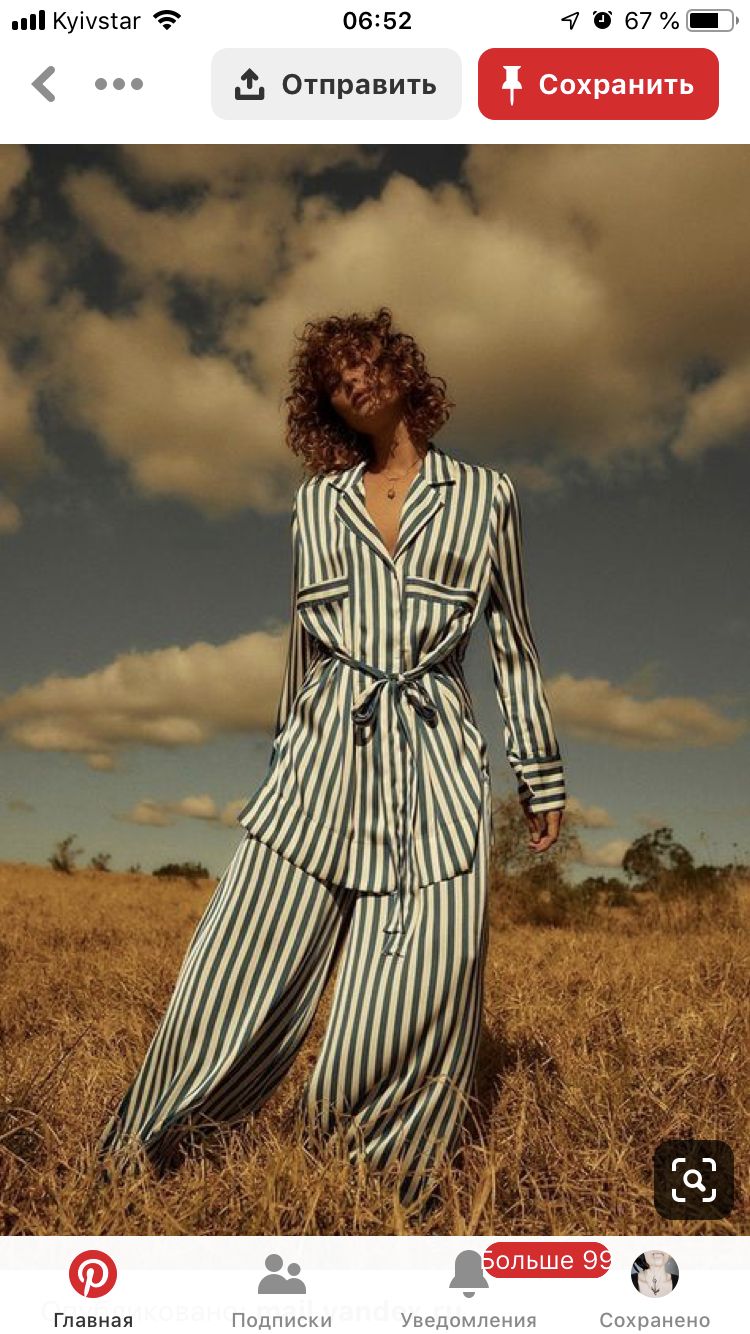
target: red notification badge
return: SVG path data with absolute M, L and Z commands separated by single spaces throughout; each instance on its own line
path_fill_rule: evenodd
M 611 1254 L 601 1242 L 567 1241 L 492 1242 L 486 1249 L 483 1256 L 483 1265 L 486 1273 L 497 1278 L 600 1277 L 608 1272 L 611 1262 Z

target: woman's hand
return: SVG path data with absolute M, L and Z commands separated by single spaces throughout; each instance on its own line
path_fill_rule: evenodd
M 528 801 L 521 801 L 522 808 L 529 830 L 529 841 L 528 845 L 531 851 L 539 853 L 544 851 L 554 844 L 558 837 L 562 819 L 563 811 L 559 809 L 546 812 L 532 812 L 529 808 Z

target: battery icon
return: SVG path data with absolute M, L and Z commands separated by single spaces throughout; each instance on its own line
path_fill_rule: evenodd
M 736 21 L 734 13 L 731 9 L 714 9 L 710 10 L 687 10 L 687 30 L 692 31 L 709 32 L 730 31 L 734 28 Z

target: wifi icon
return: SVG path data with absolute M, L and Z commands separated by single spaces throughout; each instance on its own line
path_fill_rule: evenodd
M 153 15 L 154 19 L 167 31 L 179 20 L 181 16 L 177 11 L 166 9 L 159 11 Z

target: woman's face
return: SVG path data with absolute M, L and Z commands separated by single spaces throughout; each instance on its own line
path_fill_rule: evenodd
M 390 425 L 401 415 L 402 395 L 392 376 L 390 367 L 381 360 L 382 343 L 374 337 L 365 351 L 348 366 L 343 358 L 331 364 L 326 379 L 326 387 L 332 407 L 353 430 L 366 434 L 372 434 Z
M 644 1257 L 649 1267 L 662 1266 L 666 1261 L 668 1257 L 666 1252 L 657 1249 L 644 1252 Z

